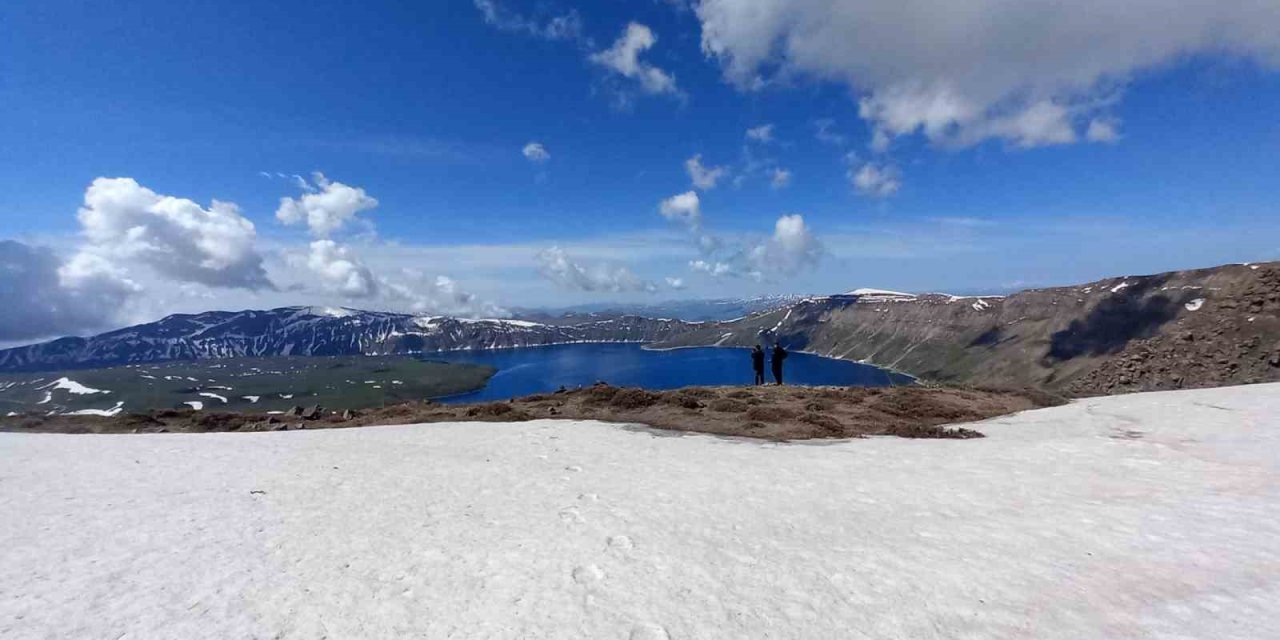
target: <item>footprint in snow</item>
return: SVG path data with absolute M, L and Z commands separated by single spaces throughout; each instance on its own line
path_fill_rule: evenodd
M 589 586 L 597 583 L 604 578 L 604 573 L 599 567 L 593 564 L 582 566 L 574 568 L 571 573 L 573 580 L 580 585 Z
M 631 539 L 625 535 L 616 535 L 608 538 L 607 543 L 610 548 L 623 552 L 629 551 L 633 549 L 634 545 Z
M 646 624 L 637 626 L 632 630 L 629 636 L 630 640 L 669 640 L 670 636 L 664 627 L 657 625 Z
M 584 522 L 584 520 L 577 508 L 571 507 L 559 511 L 559 516 L 563 522 L 570 524 L 580 524 Z
M 565 466 L 565 471 L 576 472 L 574 473 L 583 471 L 582 467 L 575 465 Z

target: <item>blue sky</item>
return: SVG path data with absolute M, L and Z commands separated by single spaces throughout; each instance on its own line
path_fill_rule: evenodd
M 1145 18 L 1168 3 L 1143 0 L 1121 9 L 1100 1 L 973 4 L 973 32 L 948 12 L 966 3 L 819 0 L 596 2 L 516 1 L 211 3 L 186 1 L 105 3 L 17 0 L 0 11 L 0 240 L 8 240 L 11 265 L 46 251 L 45 270 L 10 268 L 10 293 L 54 287 L 41 302 L 51 314 L 84 319 L 51 323 L 57 331 L 78 332 L 184 311 L 315 303 L 447 313 L 494 313 L 515 306 L 847 290 L 861 286 L 968 292 L 1076 282 L 1106 276 L 1279 257 L 1280 133 L 1280 11 L 1242 0 L 1183 10 L 1179 23 L 1156 26 Z M 90 185 L 98 178 L 132 178 L 98 193 L 151 193 L 196 203 L 185 215 L 121 195 L 90 206 Z M 225 235 L 205 222 L 214 201 L 229 202 L 253 230 Z M 342 221 L 334 228 L 281 220 L 281 198 Z M 0 321 L 0 340 L 33 338 L 36 316 Z M 698 200 L 695 222 L 685 209 L 664 218 L 660 202 L 692 191 Z M 698 189 L 686 167 L 693 157 L 722 176 Z M 91 286 L 101 310 L 68 308 Z M 304 203 L 296 175 L 325 200 Z M 747 130 L 771 125 L 767 139 L 748 139 Z M 540 144 L 548 158 L 521 153 L 531 142 Z

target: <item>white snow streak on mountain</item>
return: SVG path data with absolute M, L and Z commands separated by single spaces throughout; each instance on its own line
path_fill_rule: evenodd
M 82 395 L 86 395 L 104 393 L 110 393 L 109 391 L 90 388 L 66 377 L 62 377 L 52 383 L 40 388 L 52 390 L 66 390 L 73 394 Z
M 886 439 L 787 445 L 661 434 L 595 423 L 452 424 L 282 433 L 119 436 L 0 435 L 0 637 L 16 639 L 52 637 L 297 638 L 485 637 L 490 638 L 1252 638 L 1280 636 L 1280 384 L 1094 399 L 984 423 L 987 439 L 963 442 Z

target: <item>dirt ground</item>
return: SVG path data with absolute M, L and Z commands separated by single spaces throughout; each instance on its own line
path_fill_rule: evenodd
M 752 387 L 691 387 L 669 391 L 652 391 L 599 384 L 584 388 L 530 396 L 511 401 L 469 405 L 448 405 L 431 402 L 406 403 L 358 412 L 335 413 L 314 407 L 282 415 L 175 410 L 164 410 L 110 417 L 66 416 L 19 416 L 0 419 L 0 431 L 75 433 L 124 433 L 265 431 L 461 421 L 523 421 L 537 419 L 584 419 L 643 424 L 661 429 L 757 438 L 775 441 L 889 435 L 911 438 L 977 438 L 983 434 L 970 428 L 945 426 L 976 421 L 1020 411 L 1061 404 L 1063 399 L 1033 390 L 1006 391 L 942 387 L 853 388 L 772 386 Z

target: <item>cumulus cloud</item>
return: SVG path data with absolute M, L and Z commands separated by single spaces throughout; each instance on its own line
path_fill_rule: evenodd
M 473 318 L 481 317 L 490 318 L 510 316 L 510 311 L 462 290 L 456 281 L 444 275 L 430 276 L 411 269 L 403 269 L 396 278 L 383 282 L 383 289 L 391 307 L 401 311 L 422 314 L 426 313 Z
M 698 259 L 689 262 L 689 266 L 692 270 L 710 275 L 714 277 L 718 277 L 731 274 L 734 270 L 728 263 Z
M 1105 118 L 1096 118 L 1090 122 L 1086 132 L 1086 139 L 1091 142 L 1104 143 L 1110 143 L 1118 141 L 1120 137 L 1119 130 L 1119 124 L 1117 120 Z
M 675 290 L 682 290 L 687 287 L 683 278 L 675 277 L 666 277 L 665 281 L 670 289 Z
M 773 141 L 774 124 L 765 124 L 746 130 L 746 138 L 749 140 L 762 143 L 767 143 Z
M 412 268 L 391 268 L 375 270 L 358 257 L 353 248 L 325 239 L 312 242 L 307 253 L 291 260 L 304 276 L 297 289 L 310 295 L 337 296 L 367 309 L 378 309 L 409 313 L 425 313 L 463 317 L 503 317 L 510 314 L 505 309 L 462 289 L 458 282 L 445 275 L 430 275 Z
M 126 278 L 110 262 L 89 254 L 83 254 L 66 263 L 48 248 L 34 247 L 14 240 L 0 240 L 0 342 L 15 341 L 91 332 L 111 327 L 120 321 L 124 305 L 138 289 L 137 285 Z
M 313 236 L 320 238 L 326 238 L 357 219 L 358 213 L 378 207 L 378 201 L 367 194 L 363 189 L 328 180 L 321 172 L 315 172 L 312 184 L 302 180 L 302 185 L 307 193 L 298 198 L 282 198 L 275 217 L 284 225 L 306 224 Z
M 481 13 L 486 23 L 502 31 L 520 33 L 548 40 L 575 40 L 582 37 L 582 21 L 576 10 L 571 10 L 565 13 L 541 19 L 526 16 L 512 10 L 495 0 L 474 0 L 475 6 Z
M 677 222 L 695 230 L 701 228 L 702 221 L 701 216 L 700 200 L 698 195 L 694 190 L 684 193 L 675 195 L 662 201 L 659 206 L 660 214 L 669 221 Z
M 702 157 L 700 153 L 685 161 L 686 171 L 695 187 L 704 191 L 714 189 L 722 178 L 728 173 L 727 167 L 721 166 L 706 167 L 702 163 Z
M 348 298 L 371 298 L 378 294 L 378 283 L 370 269 L 353 256 L 348 248 L 339 245 L 330 239 L 312 241 L 306 263 L 307 268 L 316 278 L 322 290 L 341 295 Z
M 724 238 L 707 234 L 697 234 L 698 245 L 703 256 L 687 263 L 692 271 L 715 277 L 745 277 L 760 281 L 790 277 L 817 266 L 825 254 L 823 246 L 810 230 L 800 214 L 781 216 L 775 223 L 772 235 L 765 237 Z
M 647 26 L 637 23 L 630 23 L 622 34 L 610 48 L 590 55 L 590 61 L 637 83 L 642 91 L 649 94 L 669 94 L 678 95 L 680 92 L 673 76 L 657 67 L 640 60 L 640 55 L 654 46 L 658 39 Z
M 716 278 L 724 277 L 749 278 L 758 281 L 769 281 L 793 276 L 818 266 L 825 252 L 823 246 L 810 231 L 801 215 L 783 215 L 776 222 L 774 232 L 771 236 L 737 245 L 732 253 L 722 258 L 697 259 L 689 262 L 690 269 Z
M 897 193 L 901 186 L 900 174 L 896 167 L 868 162 L 849 169 L 849 178 L 858 193 L 869 196 L 882 198 L 891 196 Z
M 791 276 L 817 265 L 824 252 L 822 245 L 811 232 L 800 214 L 782 215 L 776 222 L 773 235 L 752 247 L 746 257 L 752 269 L 752 275 L 761 274 L 766 278 L 773 274 Z
M 592 292 L 638 292 L 653 293 L 658 290 L 658 286 L 652 282 L 641 278 L 624 266 L 603 264 L 583 265 L 575 261 L 563 250 L 558 247 L 553 247 L 539 253 L 537 257 L 539 272 L 544 278 L 565 289 Z
M 1083 0 L 1071 4 L 1048 0 L 993 0 L 976 4 L 929 0 L 702 0 L 695 9 L 702 24 L 702 50 L 721 62 L 726 77 L 744 89 L 759 85 L 768 75 L 801 76 L 846 84 L 859 95 L 859 115 L 886 138 L 919 133 L 935 144 L 965 146 L 996 138 L 1023 147 L 1072 143 L 1081 138 L 1081 129 L 1114 101 L 1107 99 L 1136 73 L 1199 54 L 1224 54 L 1280 65 L 1280 15 L 1272 3 L 1249 0 L 1180 3 L 1173 12 L 1169 0 Z
M 551 156 L 542 144 L 538 142 L 530 142 L 523 147 L 522 152 L 523 156 L 528 160 L 535 163 L 543 163 L 549 160 Z
M 770 183 L 772 188 L 777 189 L 785 188 L 790 185 L 792 178 L 792 173 L 788 170 L 780 167 L 776 167 L 771 171 Z
M 230 287 L 256 290 L 273 288 L 262 266 L 263 260 L 256 247 L 256 230 L 252 222 L 243 217 L 235 204 L 214 200 L 207 210 L 191 200 L 156 194 L 130 178 L 98 178 L 87 188 L 83 205 L 78 214 L 86 244 L 71 263 L 80 278 L 116 277 L 124 271 L 121 265 L 142 264 L 172 280 L 197 283 L 212 287 Z

